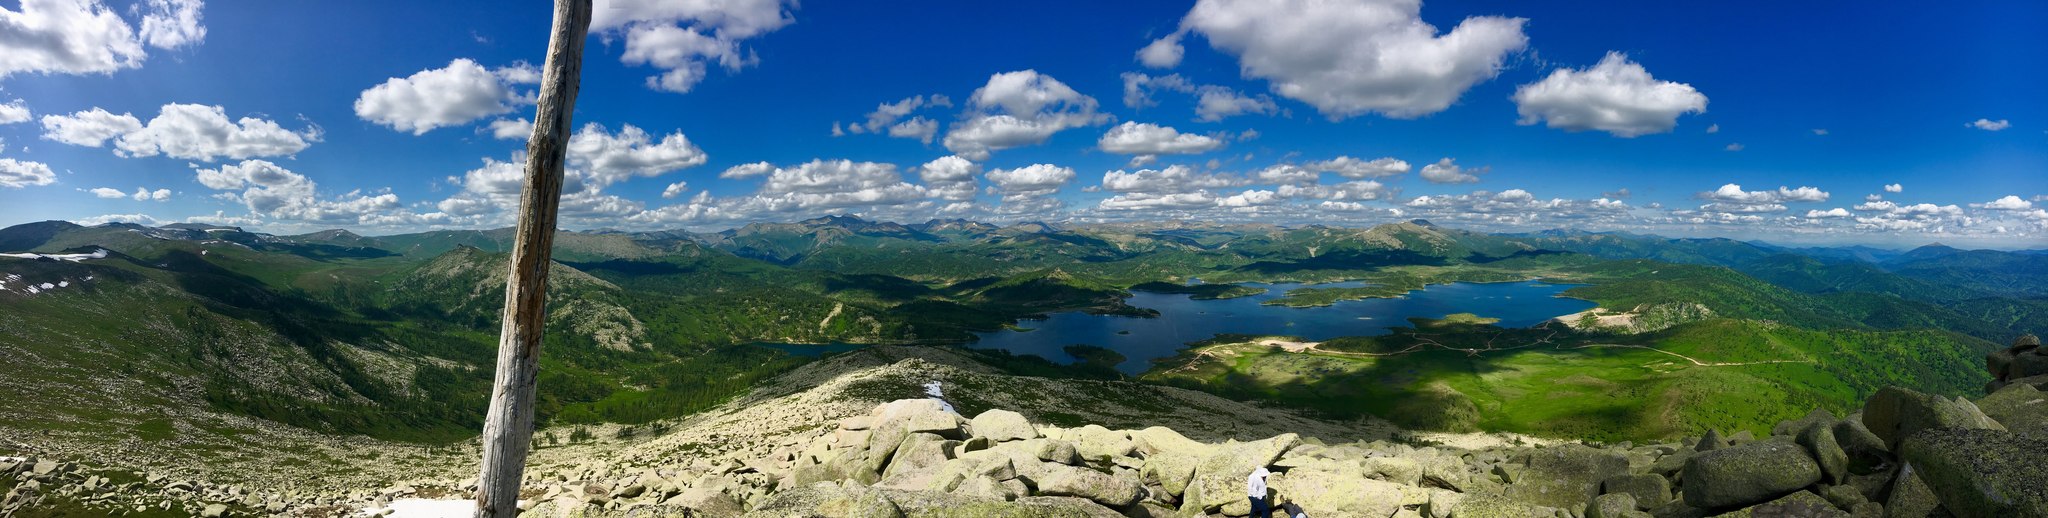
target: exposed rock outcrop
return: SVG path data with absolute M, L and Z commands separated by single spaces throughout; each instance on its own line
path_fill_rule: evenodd
M 1021 412 L 977 402 L 959 407 L 980 410 L 970 419 L 931 399 L 864 400 L 849 395 L 900 385 L 915 387 L 926 376 L 962 376 L 957 367 L 912 360 L 867 367 L 783 392 L 733 403 L 670 434 L 610 449 L 541 451 L 544 466 L 529 470 L 529 516 L 962 517 L 1239 517 L 1250 512 L 1244 478 L 1255 469 L 1266 468 L 1271 501 L 1300 508 L 1310 516 L 1375 518 L 1817 516 L 2048 516 L 2048 434 L 2041 425 L 2048 400 L 2032 384 L 2009 384 L 1981 399 L 1948 398 L 1892 387 L 1875 393 L 1860 411 L 1842 417 L 1821 411 L 1780 423 L 1761 439 L 1747 430 L 1648 444 L 1493 444 L 1462 448 L 1335 436 L 1327 430 L 1234 438 L 1205 429 L 1103 423 L 1072 427 L 1034 421 Z M 192 515 L 315 515 L 325 511 L 381 508 L 407 498 L 462 499 L 475 482 L 417 481 L 340 496 L 261 493 L 163 477 L 113 484 L 131 477 L 46 459 L 0 457 L 0 480 L 15 482 L 0 500 L 0 516 L 53 500 L 119 502 L 104 509 L 173 508 Z M 1256 423 L 1284 423 L 1287 417 L 1260 415 Z M 126 500 L 104 494 L 151 496 Z

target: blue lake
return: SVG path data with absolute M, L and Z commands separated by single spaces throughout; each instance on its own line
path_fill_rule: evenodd
M 1392 326 L 1407 326 L 1409 317 L 1440 318 L 1453 313 L 1470 313 L 1498 319 L 1501 327 L 1529 327 L 1556 317 L 1593 308 L 1593 302 L 1557 296 L 1573 286 L 1526 281 L 1510 283 L 1459 283 L 1430 286 L 1398 298 L 1342 301 L 1329 306 L 1300 308 L 1261 304 L 1301 287 L 1331 288 L 1364 286 L 1358 282 L 1321 284 L 1245 284 L 1268 289 L 1260 295 L 1221 300 L 1191 300 L 1190 295 L 1137 292 L 1127 302 L 1133 306 L 1158 310 L 1159 316 L 1153 318 L 1095 315 L 1078 312 L 1053 313 L 1047 319 L 1019 321 L 1018 329 L 976 334 L 980 338 L 967 347 L 1004 349 L 1016 354 L 1032 354 L 1066 364 L 1080 361 L 1062 350 L 1067 345 L 1088 344 L 1115 350 L 1127 358 L 1117 369 L 1130 375 L 1149 369 L 1151 360 L 1174 355 L 1188 343 L 1224 334 L 1288 335 L 1314 341 L 1343 336 L 1386 335 Z

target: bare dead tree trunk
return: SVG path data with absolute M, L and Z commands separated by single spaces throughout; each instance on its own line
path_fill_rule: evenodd
M 556 0 L 534 127 L 528 144 L 524 186 L 507 284 L 494 386 L 482 435 L 482 462 L 476 497 L 476 518 L 515 516 L 533 430 L 538 356 L 543 334 L 545 295 L 574 104 L 580 81 L 581 58 L 592 11 L 592 0 Z

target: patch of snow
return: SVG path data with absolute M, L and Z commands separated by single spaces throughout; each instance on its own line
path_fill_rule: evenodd
M 476 511 L 476 504 L 474 500 L 463 499 L 453 500 L 442 500 L 415 498 L 393 500 L 388 506 L 381 508 L 363 509 L 358 516 L 387 516 L 397 518 L 466 518 L 474 515 Z
M 48 290 L 58 287 L 50 283 L 45 282 L 40 284 L 39 286 L 41 289 Z
M 958 413 L 952 405 L 943 399 L 941 382 L 934 380 L 923 385 L 928 396 L 932 399 L 938 401 L 944 411 L 957 414 Z
M 27 253 L 10 253 L 0 254 L 0 257 L 10 257 L 24 259 L 39 259 L 44 258 L 74 262 L 80 262 L 89 259 L 104 259 L 109 252 L 104 249 L 97 249 L 94 253 L 82 254 L 49 254 Z M 19 277 L 10 275 L 10 281 Z
M 67 281 L 61 281 L 57 283 L 57 287 L 67 287 L 69 286 L 69 282 Z
M 28 293 L 33 294 L 39 293 L 40 290 L 36 286 L 31 286 L 27 288 Z

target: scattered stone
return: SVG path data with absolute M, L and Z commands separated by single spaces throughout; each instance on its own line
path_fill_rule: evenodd
M 1835 507 L 1832 503 L 1809 491 L 1798 491 L 1772 501 L 1722 515 L 1727 518 L 1838 518 L 1846 518 L 1851 515 Z
M 1068 439 L 1075 442 L 1079 454 L 1086 459 L 1112 458 L 1131 455 L 1136 451 L 1128 433 L 1110 430 L 1099 425 L 1090 424 L 1086 426 L 1068 431 Z
M 983 437 L 998 442 L 1034 439 L 1042 435 L 1022 414 L 1008 410 L 992 409 L 982 413 L 971 420 L 970 424 L 974 437 Z
M 1848 474 L 1848 457 L 1836 441 L 1834 433 L 1828 422 L 1812 422 L 1804 430 L 1799 431 L 1795 441 L 1804 448 L 1818 463 L 1827 482 L 1837 484 L 1844 482 Z
M 1135 480 L 1116 477 L 1086 468 L 1066 466 L 1050 466 L 1045 475 L 1036 478 L 1039 494 L 1053 496 L 1067 496 L 1085 498 L 1110 507 L 1124 507 L 1137 503 L 1142 497 L 1142 488 Z
M 1422 468 L 1414 461 L 1409 459 L 1397 457 L 1369 457 L 1361 461 L 1361 465 L 1368 476 L 1382 480 L 1410 486 L 1419 486 L 1422 474 Z
M 1839 420 L 1831 413 L 1824 409 L 1816 408 L 1803 417 L 1794 420 L 1780 421 L 1772 430 L 1772 436 L 1790 436 L 1798 433 L 1816 424 L 1831 425 Z
M 1574 444 L 1564 446 L 1541 449 L 1530 453 L 1526 470 L 1507 489 L 1505 496 L 1516 500 L 1554 508 L 1580 509 L 1600 494 L 1602 482 L 1609 478 L 1628 474 L 1628 461 L 1622 454 Z
M 1181 509 L 1183 513 L 1201 512 L 1215 513 L 1228 504 L 1250 506 L 1243 489 L 1246 480 L 1254 469 L 1268 466 L 1301 441 L 1297 434 L 1287 433 L 1268 439 L 1246 443 L 1226 445 L 1200 462 L 1186 491 Z
M 1638 513 L 1638 504 L 1632 495 L 1625 493 L 1612 493 L 1598 496 L 1586 509 L 1585 518 L 1624 518 Z
M 1870 431 L 1863 421 L 1860 411 L 1834 424 L 1833 431 L 1838 445 L 1853 459 L 1881 462 L 1890 456 L 1889 446 L 1883 440 Z
M 1839 508 L 1846 509 L 1852 509 L 1856 504 L 1865 503 L 1867 499 L 1860 490 L 1852 486 L 1842 485 L 1834 485 L 1819 491 L 1821 496 Z
M 1708 509 L 1737 507 L 1760 503 L 1816 483 L 1822 478 L 1821 469 L 1802 447 L 1785 441 L 1762 441 L 1702 453 L 1690 459 L 1683 470 L 1684 499 L 1689 506 Z
M 2031 430 L 2048 432 L 2048 395 L 2029 384 L 2014 384 L 2003 388 L 1977 401 L 1976 405 L 1989 417 L 1995 420 L 2008 430 L 2015 431 Z
M 1602 482 L 1604 494 L 1629 494 L 1640 510 L 1647 511 L 1664 505 L 1673 499 L 1670 483 L 1665 477 L 1654 474 L 1634 474 L 1611 477 Z
M 1699 439 L 1694 451 L 1704 452 L 1718 449 L 1725 446 L 1725 445 L 1717 430 L 1710 429 Z
M 1396 484 L 1367 479 L 1361 480 L 1356 472 L 1349 473 L 1309 468 L 1302 468 L 1271 476 L 1271 488 L 1284 500 L 1297 504 L 1310 516 L 1387 516 L 1401 507 L 1403 494 Z
M 1927 429 L 2005 429 L 1965 400 L 1951 400 L 1894 386 L 1887 386 L 1876 393 L 1866 403 L 1863 413 L 1863 422 L 1876 436 L 1885 442 L 1889 450 L 1896 451 L 1901 441 L 1916 432 Z
M 1933 491 L 1922 479 L 1912 465 L 1908 464 L 1901 469 L 1896 482 L 1892 487 L 1889 499 L 1884 506 L 1889 516 L 1908 517 L 1928 517 L 1941 503 Z
M 1901 455 L 1950 512 L 1959 516 L 2048 516 L 2048 438 L 2015 434 L 1999 430 L 1950 429 L 1920 431 L 1905 441 Z

